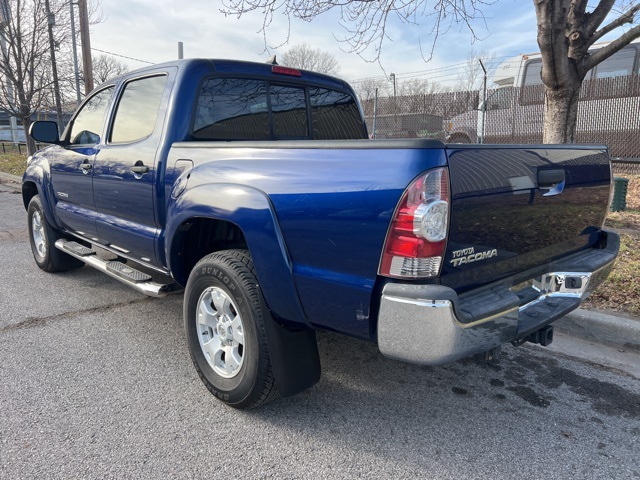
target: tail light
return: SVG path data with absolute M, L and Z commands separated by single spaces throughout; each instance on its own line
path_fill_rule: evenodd
M 379 270 L 379 275 L 397 278 L 431 278 L 439 275 L 446 246 L 449 215 L 449 186 L 448 169 L 438 168 L 421 175 L 411 183 L 404 193 L 393 217 L 386 239 Z
M 279 66 L 278 67 L 277 65 L 272 67 L 272 73 L 277 74 L 293 76 L 297 77 L 301 77 L 301 73 L 300 70 L 294 68 Z

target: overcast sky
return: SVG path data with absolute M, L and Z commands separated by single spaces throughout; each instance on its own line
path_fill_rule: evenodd
M 400 80 L 411 72 L 432 71 L 429 75 L 418 77 L 443 81 L 450 80 L 458 74 L 454 66 L 465 61 L 470 49 L 483 50 L 504 58 L 522 53 L 537 51 L 535 11 L 531 0 L 500 0 L 492 6 L 484 7 L 486 26 L 479 21 L 475 26 L 477 35 L 483 39 L 472 44 L 473 38 L 467 29 L 455 26 L 438 39 L 433 59 L 427 63 L 423 60 L 420 47 L 428 54 L 433 40 L 427 33 L 430 29 L 429 21 L 420 26 L 411 26 L 392 20 L 387 31 L 390 40 L 385 42 L 381 59 L 384 70 L 376 63 L 369 63 L 352 53 L 345 53 L 348 45 L 337 40 L 346 33 L 339 26 L 339 18 L 332 13 L 321 15 L 309 23 L 300 21 L 292 21 L 289 44 L 265 52 L 263 35 L 259 32 L 263 17 L 258 13 L 247 14 L 240 19 L 220 13 L 221 3 L 217 0 L 105 0 L 101 6 L 105 21 L 92 27 L 91 43 L 93 48 L 155 63 L 177 58 L 177 42 L 183 41 L 185 57 L 226 58 L 260 61 L 266 61 L 270 54 L 282 54 L 289 46 L 305 42 L 332 54 L 340 60 L 340 76 L 351 82 L 368 77 L 375 77 L 394 72 Z M 277 45 L 285 41 L 287 36 L 287 19 L 281 15 L 276 17 L 267 32 L 270 46 Z M 143 67 L 144 63 L 122 59 L 132 68 Z

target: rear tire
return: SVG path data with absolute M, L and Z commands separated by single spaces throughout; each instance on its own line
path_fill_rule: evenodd
M 277 397 L 278 393 L 269 354 L 264 323 L 271 319 L 258 284 L 249 252 L 242 250 L 226 250 L 208 255 L 201 259 L 192 270 L 185 290 L 184 319 L 188 345 L 193 363 L 202 381 L 212 394 L 228 405 L 240 409 L 257 407 Z
M 47 272 L 55 272 L 68 270 L 80 267 L 85 264 L 57 249 L 54 244 L 58 239 L 63 238 L 63 235 L 52 227 L 45 217 L 41 201 L 39 195 L 35 195 L 30 201 L 27 209 L 29 236 L 31 248 L 35 261 L 39 268 Z

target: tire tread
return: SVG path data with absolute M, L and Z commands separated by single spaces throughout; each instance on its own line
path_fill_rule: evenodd
M 259 369 L 257 381 L 261 384 L 260 390 L 252 395 L 247 401 L 232 407 L 249 409 L 258 407 L 279 397 L 278 391 L 270 360 L 267 338 L 264 327 L 264 322 L 271 319 L 265 319 L 263 313 L 265 309 L 260 294 L 257 278 L 251 257 L 247 250 L 223 250 L 205 256 L 194 266 L 194 270 L 203 264 L 214 261 L 226 263 L 227 267 L 234 271 L 244 287 L 244 291 L 249 298 L 260 324 L 257 329 L 260 355 L 266 359 L 263 370 Z M 192 360 L 200 378 L 211 393 L 216 394 L 214 387 L 208 382 L 192 355 Z

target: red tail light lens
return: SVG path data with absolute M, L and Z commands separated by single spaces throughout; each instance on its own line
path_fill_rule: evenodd
M 448 169 L 440 168 L 425 173 L 412 182 L 404 193 L 397 208 L 386 239 L 379 270 L 379 275 L 397 278 L 430 278 L 439 275 L 446 246 L 449 214 L 449 186 Z

